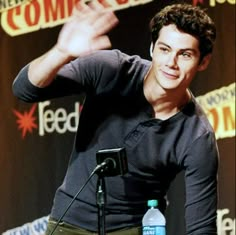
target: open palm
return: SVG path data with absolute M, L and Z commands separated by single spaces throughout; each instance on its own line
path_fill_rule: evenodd
M 112 11 L 106 10 L 102 5 L 95 1 L 94 1 L 87 5 L 84 3 L 78 2 L 75 6 L 69 21 L 65 23 L 59 35 L 57 44 L 57 48 L 61 51 L 71 56 L 76 57 L 88 54 L 96 50 L 103 49 L 111 47 L 111 43 L 106 33 L 110 31 L 118 22 L 117 18 Z

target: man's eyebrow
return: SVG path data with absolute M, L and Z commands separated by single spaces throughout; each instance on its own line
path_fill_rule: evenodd
M 184 51 L 190 51 L 194 53 L 198 53 L 197 52 L 195 49 L 191 48 L 181 48 L 178 50 L 183 52 Z M 165 46 L 169 48 L 171 48 L 169 45 L 163 42 L 159 42 L 161 41 L 157 42 L 157 45 L 161 45 Z
M 158 41 L 157 44 L 157 45 L 161 45 L 165 46 L 169 48 L 171 48 L 171 47 L 163 42 Z

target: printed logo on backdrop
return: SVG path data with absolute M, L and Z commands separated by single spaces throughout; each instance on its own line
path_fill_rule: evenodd
M 13 110 L 13 112 L 17 118 L 16 122 L 19 130 L 22 132 L 22 138 L 26 138 L 25 137 L 28 132 L 31 133 L 33 132 L 33 129 L 37 129 L 38 127 L 38 125 L 36 123 L 35 110 L 37 106 L 37 104 L 34 104 L 29 111 L 25 111 L 22 113 L 16 110 Z
M 34 222 L 27 223 L 21 226 L 5 231 L 2 235 L 44 235 L 47 227 L 49 216 L 45 216 L 45 217 L 40 218 L 33 221 Z
M 2 12 L 18 6 L 22 4 L 24 4 L 32 0 L 0 0 L 0 12 Z
M 11 36 L 15 36 L 36 31 L 40 29 L 46 28 L 53 27 L 60 25 L 66 22 L 71 14 L 74 5 L 79 1 L 87 2 L 87 0 L 31 0 L 26 1 L 12 0 L 0 0 L 1 5 L 2 9 L 6 10 L 2 12 L 1 19 L 1 25 L 5 32 Z M 96 0 L 98 1 L 107 8 L 114 10 L 114 11 L 149 3 L 155 0 Z M 235 4 L 235 0 L 192 0 L 193 5 L 201 4 L 205 3 L 212 7 L 216 6 L 217 3 L 222 4 L 222 3 Z M 15 3 L 22 3 L 19 5 Z
M 230 218 L 228 214 L 230 213 L 230 210 L 228 208 L 224 208 L 224 209 L 217 210 L 217 225 L 218 235 L 235 235 L 235 218 L 233 219 Z
M 78 1 L 86 2 L 89 0 L 33 0 L 28 4 L 23 4 L 17 7 L 8 10 L 3 12 L 1 16 L 1 21 L 2 27 L 5 32 L 11 36 L 15 36 L 35 31 L 44 28 L 54 27 L 62 24 L 66 22 L 71 14 L 73 7 Z M 105 7 L 114 10 L 118 10 L 134 6 L 148 3 L 154 0 L 97 0 Z
M 197 97 L 197 100 L 206 113 L 209 120 L 215 132 L 217 140 L 218 139 L 220 139 L 230 137 L 234 137 L 236 132 L 235 127 L 235 97 L 236 89 L 235 85 L 236 83 L 233 83 L 229 85 L 229 86 L 218 89 L 210 92 L 202 96 Z
M 29 110 L 23 112 L 15 109 L 14 108 L 13 112 L 16 118 L 16 122 L 18 129 L 21 133 L 22 140 L 29 134 L 33 134 L 38 131 L 39 136 L 44 136 L 48 134 L 54 133 L 63 134 L 67 132 L 76 132 L 79 121 L 79 118 L 82 107 L 79 102 L 74 102 L 74 111 L 68 111 L 63 107 L 53 110 L 51 106 L 51 101 L 44 101 L 37 104 L 33 104 Z M 36 114 L 36 108 L 38 108 L 38 112 Z
M 39 136 L 44 136 L 48 134 L 54 133 L 63 134 L 67 132 L 76 132 L 79 121 L 79 118 L 82 107 L 79 102 L 74 102 L 74 109 L 71 111 L 63 107 L 53 110 L 51 106 L 51 101 L 44 101 L 37 104 L 32 105 L 30 109 L 26 111 L 12 110 L 16 118 L 16 122 L 18 129 L 21 133 L 23 139 L 29 134 L 33 134 L 37 131 Z M 212 91 L 202 96 L 196 98 L 205 111 L 210 122 L 216 134 L 216 138 L 219 139 L 231 137 L 235 137 L 235 83 L 233 83 L 228 86 Z M 36 112 L 36 108 L 38 108 L 38 112 Z

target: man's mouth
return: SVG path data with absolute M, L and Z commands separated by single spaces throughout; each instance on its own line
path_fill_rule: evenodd
M 179 76 L 175 74 L 163 71 L 161 72 L 165 75 L 164 76 L 168 78 L 168 79 L 175 80 L 179 78 Z

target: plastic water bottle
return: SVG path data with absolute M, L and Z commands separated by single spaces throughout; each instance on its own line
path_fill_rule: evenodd
M 164 216 L 157 207 L 158 207 L 158 200 L 148 200 L 148 206 L 149 208 L 143 217 L 142 221 L 142 225 L 143 235 L 166 235 L 166 230 L 165 225 L 166 227 L 166 221 Z

